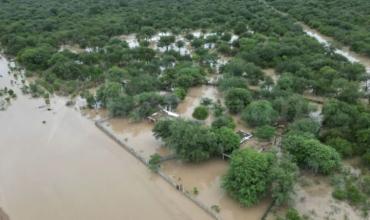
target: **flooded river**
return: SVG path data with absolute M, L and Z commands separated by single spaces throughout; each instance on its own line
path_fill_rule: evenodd
M 0 206 L 12 220 L 98 220 L 107 219 L 111 220 L 134 219 L 210 219 L 209 216 L 155 175 L 151 174 L 148 169 L 96 128 L 91 120 L 84 117 L 76 110 L 66 107 L 64 99 L 55 97 L 51 99 L 51 111 L 38 107 L 44 105 L 44 99 L 31 99 L 22 95 L 19 90 L 14 88 L 18 96 L 17 100 L 13 101 L 7 110 L 0 113 Z M 6 75 L 8 62 L 1 56 L 0 61 L 0 86 L 9 85 L 10 78 Z

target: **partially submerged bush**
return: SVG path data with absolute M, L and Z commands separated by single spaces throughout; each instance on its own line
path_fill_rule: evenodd
M 195 119 L 202 120 L 203 120 L 207 119 L 209 115 L 208 108 L 204 106 L 200 106 L 196 107 L 192 115 Z

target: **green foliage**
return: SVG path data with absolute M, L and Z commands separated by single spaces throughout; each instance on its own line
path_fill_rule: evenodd
M 290 95 L 287 97 L 280 97 L 274 100 L 273 103 L 274 108 L 278 111 L 280 116 L 283 120 L 291 122 L 297 119 L 302 118 L 307 116 L 310 111 L 309 105 L 307 100 L 305 100 L 302 95 L 293 94 L 295 95 Z
M 252 63 L 247 63 L 243 60 L 238 58 L 232 60 L 226 65 L 225 66 L 223 72 L 231 75 L 235 77 L 243 77 L 249 80 L 250 83 L 255 85 L 258 84 L 259 80 L 263 80 L 263 73 L 261 69 Z
M 204 120 L 208 118 L 209 114 L 208 109 L 207 107 L 200 105 L 202 106 L 199 106 L 195 108 L 193 113 L 192 114 L 193 118 L 200 120 Z
M 235 129 L 236 125 L 234 122 L 233 118 L 229 116 L 220 116 L 216 118 L 212 123 L 212 128 L 219 128 L 226 127 L 231 129 Z
M 194 122 L 179 120 L 174 120 L 170 122 L 163 122 L 157 123 L 153 130 L 154 134 L 157 138 L 161 138 L 165 143 L 166 146 L 172 150 L 178 155 L 180 159 L 187 161 L 199 162 L 208 159 L 214 155 L 216 155 L 218 151 L 216 135 L 208 128 Z
M 120 95 L 109 99 L 107 106 L 108 111 L 111 116 L 116 117 L 124 117 L 128 116 L 134 107 L 134 105 L 133 98 L 129 96 L 124 95 Z
M 108 82 L 98 88 L 97 93 L 97 101 L 98 101 L 103 105 L 101 106 L 106 106 L 110 99 L 117 97 L 119 97 L 122 93 L 123 95 L 123 88 L 121 84 L 116 82 Z
M 115 66 L 116 67 L 113 67 L 107 71 L 106 75 L 106 79 L 113 82 L 121 82 L 119 83 L 123 82 L 124 79 L 123 79 L 126 74 L 127 74 L 124 70 L 120 68 Z
M 292 124 L 289 125 L 288 130 L 294 132 L 308 133 L 313 135 L 316 136 L 319 134 L 320 128 L 320 123 L 310 118 L 305 118 L 294 121 Z
M 252 96 L 250 92 L 248 90 L 240 88 L 232 88 L 227 91 L 225 98 L 225 104 L 231 113 L 236 114 L 236 113 L 240 113 L 252 100 Z
M 42 45 L 42 46 L 34 48 L 29 48 L 25 49 L 18 55 L 18 59 L 20 63 L 24 65 L 30 70 L 43 70 L 47 68 L 49 59 L 50 59 L 54 52 L 52 47 L 48 45 Z
M 229 89 L 236 88 L 247 89 L 247 83 L 245 79 L 240 77 L 223 77 L 218 83 L 218 87 L 219 87 L 221 91 L 226 91 Z
M 154 172 L 158 172 L 158 171 L 160 167 L 161 160 L 161 156 L 157 153 L 152 155 L 151 154 L 150 159 L 148 163 L 149 168 Z
M 239 148 L 240 144 L 240 136 L 235 133 L 234 130 L 231 129 L 226 127 L 222 127 L 218 129 L 213 130 L 216 136 L 218 149 L 220 154 L 223 153 L 230 154 L 235 150 Z
M 270 102 L 266 100 L 258 100 L 260 101 L 255 101 L 249 104 L 246 109 L 242 112 L 242 119 L 251 126 L 257 126 L 270 125 L 274 124 L 277 118 L 277 113 L 273 108 Z
M 279 206 L 291 201 L 292 196 L 294 193 L 294 186 L 296 182 L 298 175 L 298 168 L 296 164 L 292 162 L 291 158 L 287 155 L 283 155 L 282 157 L 277 159 L 274 164 L 269 171 L 272 182 L 271 187 L 271 195 L 275 203 L 275 205 Z
M 186 90 L 182 88 L 175 88 L 174 93 L 180 100 L 184 100 L 186 96 Z
M 300 167 L 312 170 L 316 172 L 324 174 L 328 174 L 332 173 L 340 167 L 340 155 L 332 147 L 325 145 L 321 143 L 317 140 L 312 138 L 297 134 L 287 134 L 283 139 L 282 143 L 283 149 L 290 153 L 294 159 Z
M 253 133 L 258 139 L 265 140 L 271 140 L 271 138 L 275 135 L 276 129 L 274 127 L 267 125 L 263 125 L 265 126 L 257 127 Z
M 287 212 L 286 213 L 285 218 L 278 218 L 278 220 L 302 220 L 306 218 L 301 217 L 299 213 L 296 209 L 289 208 Z
M 332 147 L 343 157 L 348 157 L 352 156 L 353 152 L 353 147 L 351 143 L 346 140 L 339 137 L 335 137 L 337 138 L 331 138 L 326 141 L 326 144 Z
M 364 54 L 370 55 L 370 47 L 367 43 L 370 39 L 370 34 L 368 33 L 369 25 L 367 18 L 370 7 L 366 3 L 364 0 L 355 0 L 350 2 L 343 0 L 338 0 L 331 2 L 317 0 L 313 0 L 308 3 L 306 1 L 282 0 L 269 0 L 273 5 L 279 9 L 289 13 L 303 22 L 325 34 L 333 37 L 337 40 L 347 45 L 351 46 L 351 49 Z M 356 17 L 351 15 L 356 14 Z
M 239 201 L 243 205 L 248 207 L 258 203 L 267 193 L 271 182 L 269 175 L 270 168 L 272 163 L 272 155 L 265 153 L 259 153 L 251 149 L 243 149 L 233 153 L 229 169 L 227 173 L 224 178 L 223 186 L 230 196 Z

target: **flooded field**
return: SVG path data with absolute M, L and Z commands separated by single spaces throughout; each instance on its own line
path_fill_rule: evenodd
M 122 119 L 114 118 L 116 119 L 111 119 L 105 123 L 105 126 L 108 127 L 124 141 L 127 145 L 133 149 L 138 153 L 148 160 L 150 156 L 156 153 L 162 156 L 166 156 L 170 154 L 170 153 L 166 148 L 162 147 L 162 142 L 154 138 L 152 131 L 154 124 L 150 122 L 146 121 L 138 122 L 131 122 L 127 119 Z
M 358 219 L 368 219 L 361 216 L 360 210 L 356 210 L 347 203 L 336 200 L 332 197 L 332 188 L 327 177 L 318 176 L 314 176 L 309 174 L 305 174 L 305 176 L 300 178 L 300 183 L 296 185 L 296 195 L 294 199 L 295 208 L 303 215 L 306 215 L 310 217 L 310 219 L 326 219 L 330 220 L 347 219 L 353 220 Z
M 51 99 L 51 111 L 39 107 L 45 104 L 43 99 L 31 99 L 22 95 L 19 90 L 15 87 L 18 97 L 6 111 L 0 112 L 0 137 L 1 141 L 0 150 L 0 206 L 11 220 L 64 220 L 68 219 L 89 220 L 155 219 L 211 219 L 208 215 L 172 188 L 161 179 L 150 173 L 148 169 L 96 128 L 91 120 L 87 119 L 74 109 L 65 106 L 65 99 L 56 97 Z M 9 84 L 9 78 L 7 74 L 7 63 L 4 59 L 0 59 L 0 71 L 3 76 L 0 80 L 0 85 Z
M 239 203 L 228 196 L 221 186 L 222 176 L 227 173 L 228 163 L 220 159 L 215 159 L 213 160 L 197 164 L 189 164 L 176 161 L 169 161 L 164 163 L 162 169 L 165 173 L 174 179 L 179 184 L 183 186 L 185 190 L 193 194 L 198 199 L 209 207 L 216 206 L 220 209 L 220 215 L 222 219 L 227 220 L 245 220 L 243 219 L 254 220 L 261 219 L 269 204 L 270 200 L 266 199 L 259 204 L 250 208 L 241 207 Z
M 213 100 L 211 101 L 216 102 L 221 99 L 221 96 L 216 86 L 208 86 L 204 85 L 202 86 L 196 87 L 189 89 L 188 93 L 184 101 L 183 101 L 179 104 L 177 108 L 177 113 L 181 115 L 180 116 L 185 118 L 188 119 L 193 119 L 192 114 L 193 113 L 195 108 L 200 105 L 203 98 L 207 98 Z M 211 124 L 212 120 L 211 117 L 207 117 L 209 118 L 205 120 L 206 124 Z

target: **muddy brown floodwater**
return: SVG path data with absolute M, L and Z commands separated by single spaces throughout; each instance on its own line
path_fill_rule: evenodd
M 9 216 L 10 220 L 98 220 L 107 219 L 111 220 L 134 219 L 211 219 L 206 213 L 176 191 L 161 179 L 151 173 L 139 162 L 96 128 L 93 122 L 84 117 L 77 110 L 66 107 L 64 98 L 52 97 L 51 112 L 39 107 L 45 104 L 43 99 L 31 99 L 22 95 L 18 89 L 14 88 L 18 97 L 6 111 L 0 112 L 0 206 Z M 9 84 L 7 61 L 0 56 L 0 71 L 3 76 L 0 80 L 0 85 Z
M 215 159 L 213 160 L 197 164 L 190 164 L 177 161 L 169 161 L 164 163 L 162 168 L 165 173 L 173 178 L 178 184 L 183 185 L 184 189 L 194 194 L 194 188 L 199 192 L 195 195 L 197 199 L 205 204 L 209 207 L 216 205 L 220 208 L 220 215 L 223 220 L 257 220 L 261 219 L 271 200 L 265 199 L 257 205 L 249 208 L 241 207 L 239 203 L 228 196 L 221 186 L 222 180 L 222 176 L 227 173 L 228 163 L 220 159 Z
M 355 209 L 345 202 L 334 199 L 332 196 L 333 189 L 328 178 L 323 176 L 315 176 L 306 172 L 305 175 L 301 177 L 299 181 L 300 183 L 296 185 L 295 190 L 296 195 L 294 198 L 294 205 L 297 210 L 303 215 L 310 216 L 310 219 L 325 219 L 332 220 L 345 219 L 356 220 L 369 219 L 362 216 L 361 211 Z
M 195 108 L 201 104 L 202 98 L 208 98 L 212 100 L 214 102 L 216 102 L 221 98 L 219 93 L 217 87 L 213 86 L 201 85 L 203 86 L 200 86 L 189 89 L 188 93 L 184 101 L 179 104 L 177 108 L 177 113 L 179 113 L 181 117 L 188 119 L 194 119 L 191 114 L 193 113 Z M 210 115 L 205 121 L 205 123 L 209 125 L 212 121 L 212 117 Z

